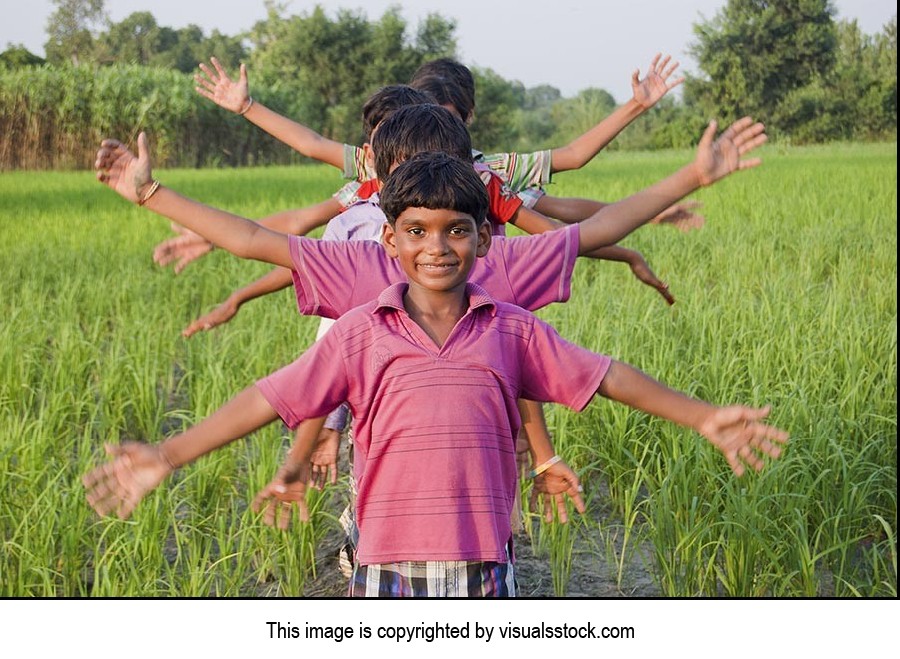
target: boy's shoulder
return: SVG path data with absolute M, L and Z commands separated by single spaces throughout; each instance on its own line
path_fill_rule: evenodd
M 385 215 L 378 203 L 378 193 L 368 199 L 358 201 L 330 220 L 322 237 L 329 240 L 377 240 L 380 236 L 381 228 L 386 219 Z

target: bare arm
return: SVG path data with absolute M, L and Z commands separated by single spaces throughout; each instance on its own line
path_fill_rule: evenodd
M 763 467 L 761 456 L 766 455 L 777 458 L 781 451 L 780 445 L 788 440 L 787 432 L 758 422 L 769 413 L 769 407 L 756 409 L 740 406 L 718 407 L 678 392 L 665 386 L 629 365 L 613 361 L 598 390 L 601 395 L 652 415 L 660 417 L 694 430 L 705 437 L 723 454 L 736 475 L 740 476 L 745 472 L 744 464 L 758 471 Z
M 222 303 L 213 310 L 190 323 L 182 332 L 183 336 L 187 338 L 200 331 L 207 331 L 228 322 L 236 315 L 243 304 L 249 301 L 286 288 L 292 284 L 291 270 L 279 267 L 248 285 L 234 292 Z
M 762 163 L 759 158 L 744 160 L 742 157 L 764 143 L 767 139 L 762 125 L 747 117 L 733 123 L 717 140 L 713 140 L 717 124 L 712 121 L 701 139 L 695 161 L 659 182 L 623 200 L 605 207 L 583 222 L 579 223 L 580 246 L 579 254 L 587 254 L 598 248 L 614 244 L 650 220 L 682 198 L 702 186 L 708 186 L 736 171 L 754 167 Z
M 197 202 L 153 182 L 145 133 L 138 135 L 138 156 L 136 157 L 119 141 L 106 139 L 102 142 L 95 164 L 97 178 L 129 201 L 144 204 L 147 208 L 180 224 L 220 247 L 239 257 L 263 261 L 291 268 L 288 236 L 269 230 L 255 222 Z
M 201 236 L 173 222 L 171 227 L 178 235 L 159 243 L 154 249 L 153 258 L 156 263 L 163 267 L 173 263 L 175 274 L 179 274 L 190 263 L 202 257 L 213 250 L 213 244 Z M 283 211 L 259 220 L 260 224 L 281 233 L 296 235 L 304 235 L 316 228 L 323 225 L 340 212 L 341 205 L 335 198 L 330 199 L 308 207 Z
M 669 79 L 678 66 L 678 62 L 670 63 L 670 56 L 663 57 L 658 53 L 652 61 L 645 79 L 639 79 L 639 70 L 635 70 L 632 75 L 633 98 L 617 108 L 613 112 L 594 127 L 565 146 L 553 149 L 551 153 L 551 173 L 581 168 L 588 162 L 635 119 L 658 102 L 666 93 L 685 80 L 682 76 L 670 82 Z
M 287 210 L 266 217 L 259 220 L 259 224 L 278 232 L 293 235 L 305 235 L 316 228 L 324 225 L 341 212 L 341 203 L 332 197 L 326 200 L 304 208 Z
M 556 197 L 544 194 L 534 205 L 534 210 L 542 214 L 568 224 L 585 220 L 609 204 L 605 202 L 578 198 L 568 198 Z
M 242 62 L 240 66 L 239 79 L 232 81 L 215 56 L 211 60 L 212 69 L 202 62 L 199 66 L 203 74 L 195 74 L 196 91 L 203 96 L 229 111 L 242 114 L 247 119 L 274 137 L 303 155 L 334 166 L 343 170 L 343 144 L 330 139 L 303 125 L 273 111 L 251 98 L 246 67 Z
M 185 432 L 154 445 L 130 442 L 117 446 L 107 446 L 107 452 L 113 456 L 113 460 L 96 468 L 84 476 L 83 481 L 90 505 L 101 515 L 115 513 L 121 518 L 125 519 L 139 502 L 175 469 L 250 433 L 275 420 L 279 416 L 256 387 L 251 386 L 240 393 L 210 416 Z

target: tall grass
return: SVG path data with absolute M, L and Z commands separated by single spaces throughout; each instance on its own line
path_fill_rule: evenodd
M 192 76 L 171 70 L 129 65 L 107 67 L 33 67 L 0 71 L 0 170 L 90 168 L 100 139 L 110 137 L 131 143 L 141 129 L 149 132 L 153 143 L 156 162 L 162 165 L 188 167 L 298 162 L 299 156 L 242 118 L 218 107 L 195 92 Z M 272 88 L 256 83 L 253 90 L 254 97 L 288 116 L 303 116 L 297 106 L 297 97 L 286 87 Z
M 708 220 L 704 230 L 685 235 L 664 227 L 646 227 L 625 242 L 642 251 L 679 300 L 671 309 L 617 263 L 579 263 L 570 302 L 540 312 L 567 338 L 635 365 L 670 385 L 718 403 L 772 404 L 771 422 L 793 433 L 785 454 L 762 473 L 735 479 L 724 461 L 699 435 L 598 399 L 580 416 L 553 406 L 548 412 L 558 451 L 582 474 L 593 516 L 576 516 L 568 529 L 539 528 L 535 542 L 551 562 L 554 592 L 564 594 L 581 539 L 607 555 L 621 591 L 628 594 L 633 564 L 644 557 L 662 595 L 896 597 L 896 145 L 842 146 L 764 151 L 765 166 L 698 193 Z M 157 441 L 204 417 L 236 392 L 293 358 L 313 340 L 316 321 L 298 317 L 288 292 L 247 306 L 229 326 L 184 341 L 180 328 L 266 268 L 215 252 L 177 277 L 152 265 L 150 251 L 169 232 L 166 221 L 125 203 L 83 173 L 3 174 L 0 178 L 0 424 L 0 595 L 11 596 L 299 595 L 307 589 L 324 536 L 335 531 L 329 492 L 315 501 L 313 523 L 285 533 L 271 530 L 247 506 L 252 495 L 274 474 L 289 436 L 275 425 L 182 470 L 144 501 L 129 521 L 98 519 L 85 503 L 79 477 L 103 458 L 102 444 L 130 439 Z M 322 167 L 214 171 L 160 171 L 161 179 L 187 194 L 252 217 L 319 201 L 341 184 L 336 174 Z M 690 159 L 689 152 L 610 155 L 580 172 L 560 176 L 550 192 L 614 200 L 638 190 Z

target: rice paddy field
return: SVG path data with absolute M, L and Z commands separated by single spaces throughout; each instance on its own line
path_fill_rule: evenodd
M 791 431 L 790 445 L 763 472 L 738 479 L 702 436 L 597 398 L 583 414 L 547 408 L 558 451 L 581 473 L 590 511 L 564 527 L 531 521 L 519 543 L 532 557 L 520 570 L 531 594 L 780 597 L 897 597 L 897 144 L 845 144 L 810 148 L 765 147 L 763 167 L 738 174 L 693 196 L 704 203 L 705 228 L 686 234 L 659 225 L 643 228 L 623 243 L 641 251 L 678 300 L 671 308 L 620 264 L 579 262 L 570 302 L 540 312 L 568 339 L 634 364 L 669 385 L 717 403 L 772 404 L 771 423 Z M 267 527 L 247 504 L 274 473 L 291 438 L 277 423 L 182 470 L 145 500 L 129 520 L 101 519 L 88 507 L 79 478 L 104 458 L 103 443 L 136 439 L 155 442 L 204 417 L 250 383 L 299 355 L 313 340 L 318 320 L 298 316 L 289 290 L 247 305 L 229 325 L 187 340 L 179 333 L 188 322 L 267 269 L 215 251 L 177 276 L 151 262 L 152 247 L 171 234 L 167 221 L 125 202 L 86 173 L 6 172 L 0 179 L 0 597 L 314 596 L 335 569 L 332 554 L 344 489 L 339 486 L 311 496 L 312 521 L 284 533 Z M 159 179 L 191 197 L 255 218 L 322 200 L 342 183 L 333 169 L 319 166 L 230 170 L 162 170 Z M 693 157 L 690 152 L 604 154 L 583 171 L 558 175 L 550 194 L 617 200 L 666 175 Z M 590 580 L 602 573 L 602 591 Z

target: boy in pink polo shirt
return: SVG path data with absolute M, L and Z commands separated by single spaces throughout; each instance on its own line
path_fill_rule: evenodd
M 518 306 L 496 301 L 469 278 L 477 261 L 489 254 L 492 238 L 485 221 L 488 197 L 472 166 L 445 154 L 419 154 L 396 169 L 384 186 L 381 200 L 388 219 L 383 240 L 407 279 L 388 287 L 376 299 L 342 316 L 327 335 L 295 362 L 250 387 L 198 425 L 155 446 L 132 443 L 109 449 L 115 460 L 85 475 L 88 499 L 97 512 L 125 515 L 175 468 L 281 417 L 290 426 L 323 414 L 346 399 L 354 412 L 357 459 L 353 461 L 359 488 L 357 507 L 360 541 L 350 588 L 351 596 L 454 596 L 506 597 L 516 595 L 510 514 L 517 482 L 514 445 L 520 421 L 516 404 L 518 398 L 560 402 L 580 411 L 596 393 L 696 430 L 721 451 L 738 476 L 746 466 L 761 470 L 764 456 L 778 457 L 787 433 L 761 423 L 769 408 L 717 407 L 671 390 L 633 368 L 566 342 L 549 326 Z M 656 192 L 666 197 L 693 178 L 698 183 L 713 181 L 740 166 L 738 156 L 752 148 L 757 140 L 741 131 L 725 142 L 724 162 L 717 153 L 658 185 Z M 282 238 L 253 231 L 239 218 L 224 219 L 214 238 L 283 264 L 290 257 Z M 122 172 L 114 166 L 122 153 L 109 143 L 99 155 L 100 176 L 115 187 Z M 534 471 L 545 473 L 560 471 L 559 457 L 545 454 Z M 170 191 L 157 200 L 158 210 L 169 209 L 178 201 Z M 144 203 L 160 189 L 156 183 L 137 187 Z M 293 452 L 303 466 L 313 447 L 310 441 Z M 710 129 L 703 142 L 713 142 Z

